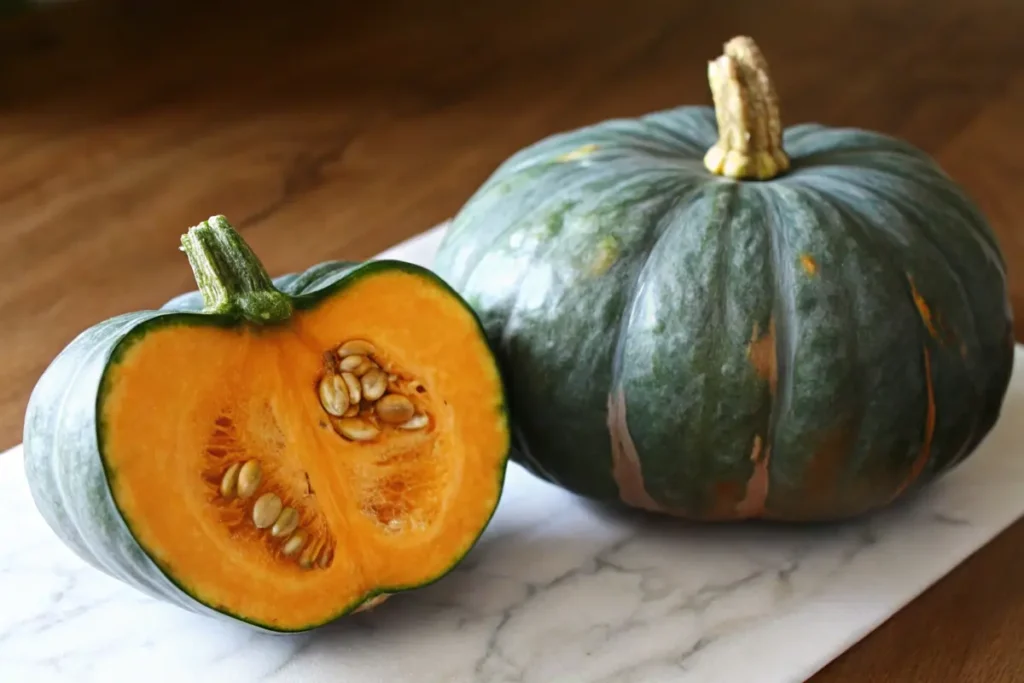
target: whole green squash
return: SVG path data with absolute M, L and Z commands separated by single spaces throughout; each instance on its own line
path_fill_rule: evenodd
M 754 41 L 742 36 L 726 43 L 725 54 L 708 66 L 715 107 L 688 106 L 629 119 L 607 121 L 543 139 L 506 160 L 459 211 L 444 237 L 433 268 L 476 308 L 507 377 L 518 461 L 541 477 L 583 496 L 695 519 L 821 520 L 848 517 L 878 508 L 942 474 L 971 454 L 999 416 L 1013 364 L 1012 318 L 1003 257 L 992 230 L 968 196 L 928 156 L 908 143 L 870 131 L 805 124 L 783 129 L 767 66 Z

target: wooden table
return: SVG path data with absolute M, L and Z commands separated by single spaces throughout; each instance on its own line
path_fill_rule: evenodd
M 758 40 L 771 62 L 787 123 L 808 120 L 872 128 L 903 136 L 930 152 L 974 195 L 997 229 L 1009 261 L 1015 307 L 1024 302 L 1024 5 L 1007 0 L 861 0 L 857 2 L 685 2 L 678 0 L 522 0 L 509 4 L 448 0 L 358 3 L 183 0 L 118 2 L 100 0 L 0 22 L 0 269 L 6 280 L 0 294 L 0 447 L 18 443 L 27 394 L 47 362 L 82 328 L 112 314 L 156 305 L 190 286 L 190 270 L 175 246 L 183 229 L 214 213 L 226 213 L 277 275 L 330 257 L 365 258 L 450 216 L 502 158 L 545 134 L 612 116 L 632 115 L 677 104 L 709 102 L 704 66 L 729 36 L 747 32 Z M 1013 527 L 813 679 L 817 683 L 927 682 L 994 683 L 1024 680 L 1024 581 L 1024 522 Z

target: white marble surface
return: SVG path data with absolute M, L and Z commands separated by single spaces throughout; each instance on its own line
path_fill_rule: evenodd
M 358 615 L 313 635 L 261 635 L 156 602 L 86 566 L 56 541 L 30 503 L 19 449 L 0 455 L 0 588 L 0 681 L 7 683 L 233 682 L 300 683 L 714 683 L 803 681 L 1024 513 L 1024 429 L 1017 420 L 1024 410 L 1024 375 L 1016 372 L 1001 422 L 977 454 L 922 496 L 872 518 L 849 524 L 801 529 L 757 525 L 701 527 L 672 521 L 618 517 L 587 505 L 512 466 L 498 513 L 477 547 L 456 571 L 432 586 L 391 599 L 372 613 Z M 438 236 L 436 230 L 386 254 L 421 262 L 427 261 Z

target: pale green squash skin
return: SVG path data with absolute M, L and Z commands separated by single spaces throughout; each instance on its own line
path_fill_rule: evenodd
M 519 462 L 540 476 L 578 494 L 697 519 L 771 518 L 802 521 L 844 518 L 876 509 L 934 479 L 969 455 L 998 418 L 1013 365 L 1012 319 L 1003 258 L 990 226 L 968 197 L 927 155 L 904 142 L 867 131 L 799 124 L 784 131 L 784 148 L 793 161 L 791 170 L 769 181 L 738 181 L 711 175 L 701 158 L 718 137 L 714 113 L 709 107 L 681 107 L 633 119 L 613 120 L 543 139 L 506 160 L 466 203 L 446 232 L 433 268 L 477 309 L 507 378 Z M 621 394 L 629 435 L 636 450 L 646 504 L 624 490 L 614 475 L 609 397 Z M 773 397 L 769 379 L 752 362 L 750 341 L 768 331 L 773 319 L 778 385 Z M 767 497 L 759 507 L 741 508 L 738 502 L 753 484 L 758 439 L 767 460 Z M 914 301 L 910 281 L 934 317 L 934 337 Z M 934 429 L 929 436 L 929 384 L 933 395 Z
M 24 456 L 27 481 L 35 504 L 45 521 L 63 543 L 88 564 L 150 596 L 200 614 L 245 623 L 265 632 L 285 631 L 275 625 L 248 620 L 220 606 L 214 608 L 201 603 L 190 586 L 180 584 L 171 569 L 155 563 L 131 535 L 132 520 L 123 519 L 107 483 L 118 476 L 103 457 L 102 406 L 106 379 L 130 344 L 141 342 L 150 330 L 169 325 L 210 325 L 230 327 L 245 324 L 236 313 L 217 313 L 204 309 L 204 297 L 197 291 L 174 298 L 158 310 L 130 313 L 101 322 L 77 336 L 47 367 L 31 394 L 24 426 Z M 276 291 L 285 294 L 294 310 L 310 309 L 365 277 L 382 270 L 403 270 L 427 279 L 433 286 L 451 290 L 429 270 L 404 262 L 383 260 L 361 264 L 336 261 L 321 263 L 305 271 L 281 276 L 272 281 Z M 418 586 L 382 586 L 340 609 L 326 624 L 367 604 L 380 594 L 401 592 Z M 503 485 L 506 462 L 502 461 L 496 475 Z M 292 630 L 305 631 L 323 625 L 314 622 Z M 463 558 L 455 556 L 449 568 L 454 568 Z M 477 540 L 471 539 L 467 552 Z

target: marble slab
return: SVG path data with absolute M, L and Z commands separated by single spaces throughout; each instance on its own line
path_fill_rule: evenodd
M 848 524 L 801 528 L 749 525 L 708 527 L 609 514 L 542 482 L 513 465 L 498 513 L 476 548 L 458 569 L 441 581 L 311 635 L 262 635 L 156 602 L 86 566 L 57 542 L 36 512 L 27 492 L 20 447 L 0 455 L 0 636 L 0 681 L 7 683 L 233 682 L 294 683 L 701 683 L 784 683 L 804 681 L 1024 513 L 1024 429 L 1018 420 L 1024 409 L 1024 375 L 1014 374 L 1001 422 L 975 455 L 924 494 L 873 517 Z M 381 255 L 428 264 L 441 231 L 437 228 Z

